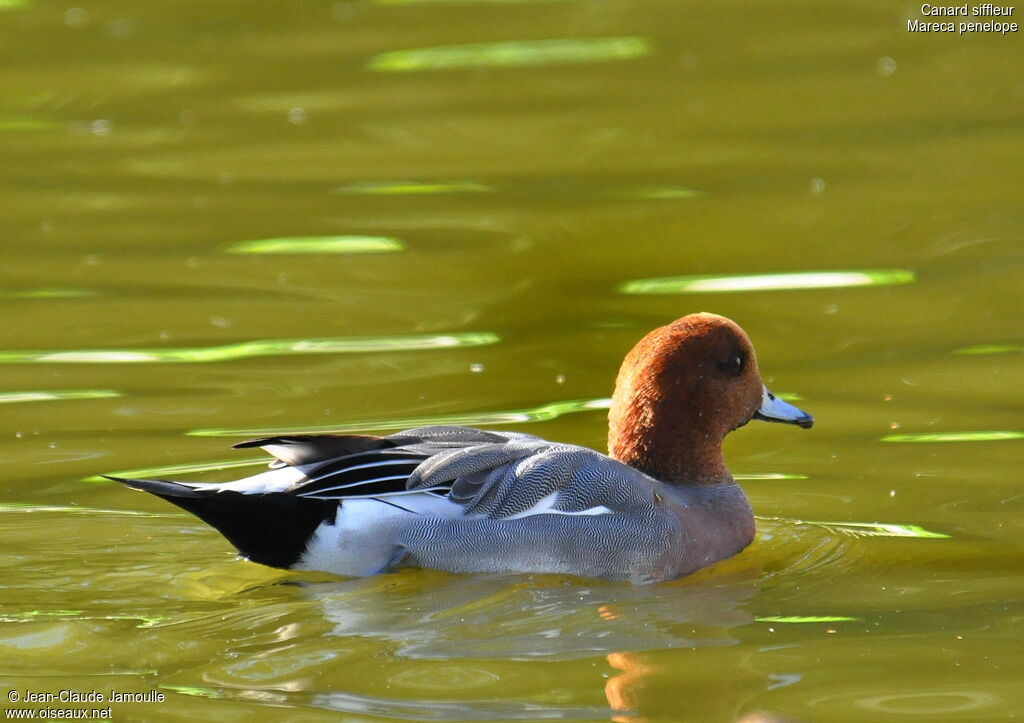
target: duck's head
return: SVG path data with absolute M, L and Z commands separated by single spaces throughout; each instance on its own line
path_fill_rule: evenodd
M 726 434 L 753 419 L 789 423 L 808 428 L 813 424 L 813 417 L 772 395 L 761 382 L 753 346 L 744 331 L 731 320 L 714 314 L 700 313 L 686 316 L 646 334 L 627 355 L 619 371 L 609 417 L 609 455 L 669 483 L 710 483 L 732 481 L 721 459 L 721 443 Z

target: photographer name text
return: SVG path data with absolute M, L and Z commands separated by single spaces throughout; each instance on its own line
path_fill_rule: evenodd
M 68 690 L 40 692 L 26 690 L 21 692 L 11 690 L 8 695 L 9 702 L 32 703 L 142 703 L 164 702 L 166 698 L 164 693 L 157 691 L 150 691 L 145 693 L 125 692 L 110 690 L 105 693 L 97 690 L 85 691 Z

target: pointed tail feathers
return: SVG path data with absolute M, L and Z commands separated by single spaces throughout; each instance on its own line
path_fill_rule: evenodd
M 135 479 L 105 476 L 109 479 L 153 494 L 191 513 L 216 529 L 245 557 L 255 562 L 278 568 L 291 568 L 301 559 L 310 538 L 322 523 L 333 524 L 338 510 L 338 501 L 303 497 L 281 492 L 250 494 L 207 487 L 197 488 L 185 483 L 163 480 Z

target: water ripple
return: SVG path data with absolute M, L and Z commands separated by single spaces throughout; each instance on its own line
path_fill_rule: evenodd
M 45 390 L 10 392 L 0 392 L 0 404 L 20 403 L 46 401 L 94 399 L 121 397 L 123 393 L 115 390 L 93 389 L 80 389 L 76 390 Z
M 229 254 L 360 254 L 398 252 L 404 250 L 405 246 L 403 242 L 393 237 L 356 235 L 336 235 L 334 236 L 302 237 L 288 237 L 242 241 L 229 245 L 226 250 Z
M 186 433 L 191 436 L 222 437 L 246 436 L 255 437 L 279 434 L 347 433 L 369 430 L 398 430 L 430 425 L 488 425 L 515 424 L 548 421 L 571 413 L 607 409 L 612 401 L 606 398 L 557 401 L 531 408 L 501 411 L 464 413 L 388 419 L 371 419 L 339 425 L 324 425 L 288 428 L 283 430 L 279 428 L 250 428 L 246 429 L 218 428 L 204 428 L 191 430 Z
M 704 293 L 730 293 L 760 291 L 899 285 L 911 283 L 917 279 L 913 271 L 902 269 L 880 269 L 872 270 L 816 271 L 760 274 L 726 275 L 699 275 L 653 278 L 629 281 L 619 286 L 620 293 L 638 295 Z
M 879 441 L 894 443 L 944 443 L 967 442 L 1002 441 L 1024 439 L 1024 432 L 1012 430 L 984 430 L 980 431 L 943 432 L 929 433 L 915 433 L 893 434 L 882 437 Z
M 305 339 L 279 339 L 257 340 L 219 346 L 183 348 L 151 349 L 24 351 L 0 352 L 0 363 L 130 364 L 147 363 L 208 363 L 266 356 L 410 351 L 441 348 L 472 347 L 497 343 L 501 338 L 496 334 L 485 332 L 473 332 L 438 335 L 371 336 L 333 337 Z
M 368 63 L 369 70 L 380 72 L 409 72 L 465 68 L 534 66 L 567 63 L 585 63 L 632 59 L 650 54 L 655 46 L 648 38 L 632 36 L 597 38 L 566 38 L 479 43 L 390 51 L 373 56 Z

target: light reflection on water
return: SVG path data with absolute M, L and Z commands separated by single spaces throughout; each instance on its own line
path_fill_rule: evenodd
M 39 351 L 0 351 L 0 363 L 113 364 L 168 363 L 208 363 L 267 356 L 315 354 L 337 354 L 406 351 L 489 345 L 499 342 L 498 334 L 484 332 L 437 335 L 426 335 L 345 337 L 304 339 L 265 339 L 208 347 L 150 349 Z
M 405 244 L 398 239 L 390 237 L 357 235 L 344 235 L 342 236 L 310 237 L 290 237 L 242 241 L 229 245 L 226 249 L 227 253 L 244 254 L 351 254 L 400 252 L 405 248 Z
M 586 63 L 620 61 L 642 57 L 653 52 L 655 44 L 648 38 L 630 36 L 596 38 L 561 38 L 469 44 L 388 51 L 372 57 L 367 64 L 368 69 L 379 72 L 409 72 L 446 70 L 466 68 L 536 66 L 569 63 Z
M 97 399 L 114 398 L 122 396 L 123 392 L 101 389 L 70 389 L 66 390 L 58 390 L 7 392 L 0 392 L 0 404 L 27 403 L 31 402 Z
M 627 294 L 729 293 L 760 291 L 902 285 L 914 282 L 917 276 L 910 270 L 896 269 L 881 269 L 877 270 L 815 271 L 765 274 L 684 276 L 646 279 L 630 281 L 620 286 L 620 292 Z

